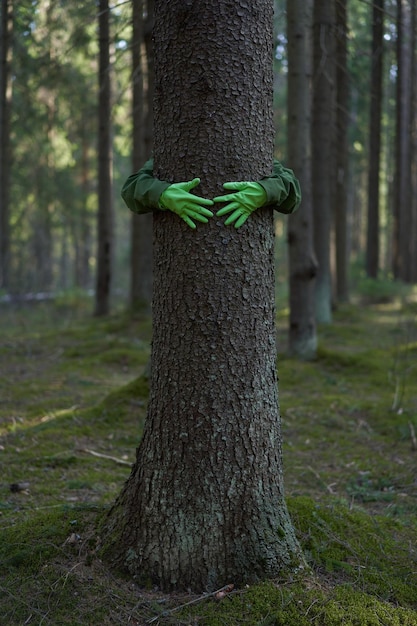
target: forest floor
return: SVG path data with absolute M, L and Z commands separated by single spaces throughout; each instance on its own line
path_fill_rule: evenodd
M 133 319 L 121 312 L 103 320 L 91 317 L 90 303 L 78 298 L 14 307 L 10 304 L 0 306 L 0 624 L 5 626 L 42 625 L 92 626 L 165 624 L 221 626 L 337 626 L 417 626 L 417 298 L 411 294 L 409 299 L 369 305 L 346 305 L 335 311 L 333 324 L 320 327 L 318 358 L 312 362 L 300 362 L 286 355 L 287 313 L 278 314 L 279 380 L 284 443 L 284 471 L 288 506 L 301 544 L 312 572 L 294 580 L 277 580 L 217 594 L 165 594 L 153 589 L 144 590 L 108 569 L 95 552 L 95 525 L 120 491 L 134 457 L 146 414 L 147 386 L 143 373 L 150 354 L 151 322 L 146 318 Z

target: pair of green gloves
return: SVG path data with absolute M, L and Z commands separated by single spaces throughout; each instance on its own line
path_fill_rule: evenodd
M 222 186 L 228 190 L 236 190 L 231 193 L 210 199 L 202 198 L 189 192 L 200 184 L 200 178 L 195 178 L 191 181 L 171 184 L 161 195 L 159 203 L 160 208 L 170 210 L 184 220 L 189 227 L 196 229 L 195 221 L 205 223 L 215 214 L 207 208 L 217 202 L 228 202 L 225 206 L 217 212 L 217 216 L 222 216 L 231 213 L 224 225 L 234 224 L 236 229 L 243 225 L 253 211 L 265 204 L 267 199 L 267 194 L 261 185 L 255 182 L 227 182 Z
M 122 188 L 121 194 L 126 204 L 134 213 L 143 214 L 157 209 L 169 210 L 176 214 L 191 228 L 196 229 L 196 222 L 206 223 L 214 214 L 209 208 L 216 202 L 228 203 L 217 212 L 217 216 L 229 215 L 225 222 L 226 225 L 234 224 L 235 228 L 240 228 L 257 208 L 267 206 L 284 214 L 294 213 L 301 201 L 300 185 L 292 170 L 284 167 L 278 160 L 274 158 L 272 174 L 256 182 L 228 182 L 223 185 L 226 190 L 232 192 L 212 199 L 202 198 L 191 192 L 200 182 L 200 177 L 187 182 L 170 183 L 154 177 L 153 168 L 153 159 L 149 159 L 139 171 L 129 176 Z

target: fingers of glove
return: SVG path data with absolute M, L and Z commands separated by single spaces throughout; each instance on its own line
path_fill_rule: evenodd
M 201 213 L 196 211 L 195 210 L 191 208 L 187 208 L 184 212 L 184 216 L 203 223 L 207 223 L 208 221 L 207 217 Z M 213 214 L 209 212 L 211 217 Z
M 177 208 L 176 212 L 181 216 L 184 214 L 186 214 L 194 218 L 196 216 L 213 217 L 214 214 L 209 210 L 197 204 L 187 202 Z
M 229 194 L 221 196 L 216 196 L 218 197 L 213 198 L 214 202 L 233 202 L 240 199 L 239 193 L 232 193 L 234 194 Z
M 189 191 L 199 185 L 201 179 L 199 178 L 195 178 L 190 181 L 182 182 L 178 183 L 174 183 L 173 186 L 179 189 L 183 189 L 185 191 Z
M 190 193 L 185 190 L 181 189 L 175 189 L 175 195 L 170 196 L 178 203 L 184 202 L 188 205 L 194 205 L 198 207 L 201 205 L 208 206 L 212 206 L 215 202 L 211 199 L 203 198 L 194 194 Z
M 236 221 L 234 227 L 237 229 L 241 227 L 246 221 L 248 219 L 249 215 L 248 213 L 243 213 Z
M 225 221 L 225 225 L 227 226 L 233 223 L 234 222 L 239 221 L 242 217 L 244 218 L 242 223 L 247 220 L 248 215 L 244 213 L 241 209 L 236 209 Z M 235 227 L 237 227 L 236 224 Z
M 209 217 L 213 217 L 214 215 L 215 214 L 211 211 L 203 207 L 199 206 L 194 208 L 193 209 L 193 210 L 197 210 L 198 214 L 202 216 Z
M 187 199 L 190 202 L 198 206 L 201 205 L 207 206 L 211 206 L 214 204 L 214 200 L 206 198 L 203 198 L 199 196 L 195 196 L 194 194 L 188 194 Z
M 236 202 L 230 202 L 232 203 L 228 204 L 219 210 L 216 215 L 220 217 L 225 215 L 235 210 L 239 210 L 241 207 L 240 203 Z
M 187 214 L 183 214 L 181 217 L 181 218 L 190 228 L 195 229 L 196 229 L 196 225 L 194 223 Z
M 241 191 L 248 187 L 249 183 L 245 181 L 238 181 L 236 182 L 225 182 L 223 185 L 224 188 L 230 190 L 234 189 L 238 191 Z

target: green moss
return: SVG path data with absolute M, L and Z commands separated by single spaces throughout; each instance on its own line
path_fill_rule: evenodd
M 417 569 L 417 553 L 413 546 L 417 525 L 404 524 L 399 520 L 393 520 L 381 515 L 372 515 L 360 510 L 351 510 L 342 504 L 322 505 L 304 497 L 289 500 L 289 510 L 298 533 L 302 547 L 312 566 L 318 572 L 324 571 L 334 573 L 341 582 L 348 581 L 357 585 L 359 581 L 362 589 L 377 596 L 381 599 L 403 605 L 417 608 L 417 599 L 411 573 Z
M 70 518 L 68 514 L 63 514 L 62 511 L 53 510 L 45 513 L 32 513 L 31 518 L 3 528 L 0 534 L 0 561 L 2 565 L 3 572 L 9 572 L 14 568 L 22 568 L 26 574 L 38 570 L 42 565 L 55 555 L 66 538 L 70 531 Z
M 417 625 L 417 610 L 415 593 L 416 551 L 415 451 L 412 447 L 410 424 L 417 430 L 417 393 L 412 377 L 417 365 L 415 303 L 367 307 L 343 306 L 335 312 L 334 323 L 319 329 L 320 347 L 316 362 L 303 363 L 282 354 L 278 362 L 284 443 L 285 482 L 288 503 L 296 531 L 314 575 L 306 580 L 273 581 L 233 591 L 220 601 L 187 595 L 167 596 L 150 589 L 145 593 L 135 584 L 108 570 L 95 553 L 97 521 L 118 496 L 131 469 L 109 459 L 93 456 L 89 450 L 132 463 L 145 418 L 149 390 L 147 378 L 141 375 L 149 354 L 150 320 L 118 314 L 106 319 L 94 319 L 83 304 L 72 309 L 64 302 L 58 311 L 52 305 L 8 314 L 0 311 L 0 330 L 5 338 L 0 355 L 0 366 L 6 375 L 0 379 L 0 568 L 0 621 L 12 626 L 30 623 L 102 626 L 129 622 L 142 624 L 159 615 L 159 624 L 239 625 L 256 626 Z M 395 384 L 406 382 L 398 410 L 392 411 Z M 12 494 L 8 484 L 29 481 L 28 491 Z M 287 316 L 279 318 L 282 347 L 287 333 Z M 64 541 L 74 532 L 82 538 L 74 546 Z M 169 613 L 194 598 L 197 604 Z
M 146 401 L 149 394 L 149 381 L 145 376 L 141 376 L 113 392 L 107 395 L 102 404 L 102 406 L 106 406 L 111 407 L 120 403 L 138 400 Z
M 411 609 L 401 608 L 346 585 L 335 588 L 319 586 L 313 579 L 298 583 L 282 582 L 265 583 L 231 595 L 220 603 L 210 600 L 195 608 L 175 614 L 178 621 L 165 621 L 171 624 L 196 622 L 205 626 L 237 626 L 244 624 L 251 626 L 311 626 L 312 624 L 320 626 L 388 626 L 417 626 L 417 613 Z

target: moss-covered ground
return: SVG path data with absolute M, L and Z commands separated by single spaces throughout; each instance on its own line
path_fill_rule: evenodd
M 319 353 L 315 362 L 300 362 L 287 356 L 287 316 L 283 310 L 278 316 L 280 400 L 283 425 L 286 493 L 292 519 L 312 572 L 293 580 L 276 580 L 242 589 L 225 590 L 216 595 L 167 595 L 152 589 L 145 590 L 109 571 L 95 553 L 95 524 L 120 490 L 134 457 L 145 417 L 148 389 L 144 373 L 149 356 L 151 320 L 119 313 L 104 319 L 92 318 L 89 303 L 79 298 L 22 307 L 4 306 L 0 309 L 0 625 L 87 626 L 164 624 L 222 626 L 337 626 L 417 625 L 417 303 L 411 298 L 378 305 L 345 305 L 335 312 L 333 324 L 319 329 Z

